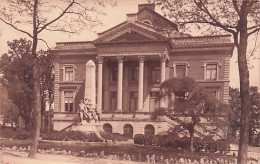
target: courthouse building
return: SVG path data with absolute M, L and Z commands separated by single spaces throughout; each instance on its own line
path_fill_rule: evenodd
M 183 77 L 187 76 L 196 80 L 196 82 L 210 90 L 214 96 L 225 103 L 228 103 L 229 87 L 229 81 L 230 59 L 232 55 L 234 47 L 230 40 L 230 35 L 200 36 L 192 36 L 178 31 L 178 25 L 155 12 L 155 4 L 142 4 L 138 6 L 138 12 L 133 14 L 127 14 L 125 21 L 99 34 L 96 40 L 79 42 L 57 42 L 54 50 L 55 58 L 55 87 L 54 110 L 54 130 L 61 130 L 73 125 L 79 121 L 78 110 L 78 104 L 84 99 L 85 91 L 85 82 L 92 79 L 86 76 L 86 63 L 91 60 L 95 63 L 96 69 L 96 103 L 102 110 L 101 124 L 103 129 L 108 132 L 119 133 L 125 133 L 129 135 L 142 134 L 157 134 L 166 130 L 177 123 L 165 117 L 155 121 L 150 119 L 150 115 L 156 108 L 169 106 L 169 102 L 165 101 L 157 101 L 160 89 L 160 83 L 167 79 L 174 77 Z

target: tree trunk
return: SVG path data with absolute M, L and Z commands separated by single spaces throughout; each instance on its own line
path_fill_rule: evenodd
M 193 153 L 194 147 L 194 127 L 193 127 L 189 130 L 190 136 L 190 152 Z
M 33 158 L 35 158 L 37 153 L 39 138 L 40 138 L 41 120 L 41 104 L 40 85 L 39 70 L 38 66 L 37 57 L 37 52 L 36 54 L 38 40 L 37 25 L 38 4 L 38 0 L 34 0 L 33 11 L 33 36 L 32 49 L 33 63 L 33 67 L 34 89 L 34 106 L 33 106 L 35 122 L 34 131 L 34 135 L 32 144 L 28 157 Z
M 250 110 L 249 83 L 249 73 L 247 63 L 247 59 L 246 55 L 247 51 L 247 37 L 248 39 L 247 32 L 247 16 L 246 11 L 245 11 L 241 9 L 240 26 L 240 36 L 239 40 L 240 40 L 239 44 L 237 45 L 238 57 L 238 64 L 240 80 L 240 92 L 242 108 L 241 111 L 241 122 L 240 137 L 238 155 L 238 164 L 243 164 L 247 163 L 248 140 L 249 132 L 249 114 Z

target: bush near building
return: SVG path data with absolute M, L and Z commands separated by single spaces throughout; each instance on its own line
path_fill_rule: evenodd
M 136 144 L 154 146 L 163 147 L 167 147 L 177 149 L 181 149 L 188 150 L 190 145 L 189 146 L 190 138 L 188 137 L 183 137 L 181 138 L 170 135 L 164 134 L 166 135 L 153 135 L 155 136 L 150 135 L 136 134 L 134 138 L 134 143 Z M 209 137 L 205 137 L 205 139 L 200 138 L 198 137 L 194 137 L 194 150 L 198 152 L 203 151 L 201 150 L 212 152 L 219 152 L 221 153 L 229 151 L 230 149 L 229 143 L 227 141 L 220 139 L 215 141 L 215 140 Z

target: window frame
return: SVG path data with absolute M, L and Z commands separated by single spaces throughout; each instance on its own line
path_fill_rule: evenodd
M 70 83 L 75 81 L 76 67 L 74 64 L 64 64 L 62 68 L 63 72 L 63 82 L 65 82 Z M 72 68 L 72 80 L 67 81 L 66 79 L 67 75 L 66 77 L 67 73 L 66 75 L 66 69 L 68 68 Z
M 152 82 L 160 82 L 161 78 L 161 66 L 159 65 L 154 65 L 156 64 L 152 65 L 151 64 L 150 71 L 150 76 L 149 81 Z M 153 71 L 155 71 L 156 77 L 157 78 L 153 79 L 154 75 L 153 77 Z
M 221 65 L 219 61 L 214 61 L 216 60 L 212 61 L 205 61 L 203 65 L 201 66 L 204 67 L 204 80 L 207 81 L 218 81 L 219 79 L 219 72 Z M 207 66 L 209 65 L 216 65 L 216 78 L 214 79 L 207 79 Z
M 109 68 L 109 80 L 112 82 L 116 82 L 118 79 L 118 66 L 115 64 L 111 64 L 111 66 Z
M 173 77 L 178 78 L 177 76 L 177 72 L 176 69 L 177 71 L 177 66 L 185 66 L 185 76 L 183 77 L 187 77 L 188 75 L 188 69 L 190 68 L 190 64 L 188 62 L 184 61 L 177 61 L 179 62 L 174 62 L 172 66 L 172 67 L 174 70 Z
M 134 112 L 137 111 L 138 103 L 138 92 L 136 91 L 129 91 L 129 107 L 128 111 L 130 112 Z M 134 101 L 134 107 L 131 106 L 131 102 Z M 133 111 L 132 109 L 133 107 Z

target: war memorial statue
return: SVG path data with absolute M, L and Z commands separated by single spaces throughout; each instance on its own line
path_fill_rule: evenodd
M 86 97 L 85 102 L 84 104 L 82 99 L 79 105 L 79 109 L 80 123 L 83 124 L 81 123 L 85 120 L 89 123 L 91 123 L 91 120 L 94 119 L 96 123 L 98 120 L 100 123 L 100 118 L 101 112 L 98 106 L 96 104 L 96 107 L 93 107 L 93 104 L 92 104 L 90 99 L 87 98 Z

